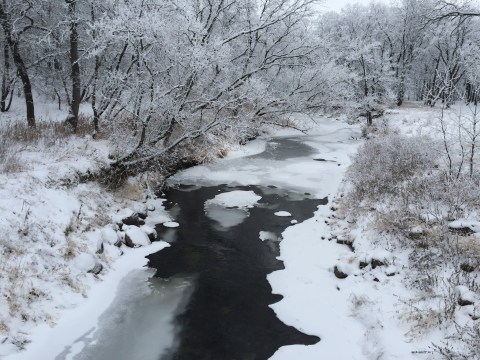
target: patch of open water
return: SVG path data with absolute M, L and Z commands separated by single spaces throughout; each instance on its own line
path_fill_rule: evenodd
M 161 360 L 216 360 L 220 359 L 239 360 L 250 360 L 267 359 L 281 346 L 293 344 L 313 344 L 319 341 L 318 337 L 306 335 L 280 321 L 269 305 L 281 300 L 281 296 L 274 294 L 266 278 L 267 274 L 283 268 L 283 263 L 277 259 L 279 255 L 279 240 L 260 240 L 260 231 L 267 231 L 274 234 L 279 238 L 283 230 L 290 225 L 293 219 L 300 222 L 312 216 L 317 206 L 326 204 L 328 199 L 311 199 L 306 195 L 289 193 L 279 189 L 254 186 L 231 187 L 222 185 L 209 187 L 182 187 L 170 190 L 165 194 L 168 200 L 167 209 L 174 209 L 177 213 L 176 221 L 181 225 L 173 230 L 157 227 L 162 239 L 164 231 L 172 241 L 172 246 L 149 256 L 150 266 L 156 269 L 155 277 L 162 279 L 174 277 L 187 277 L 196 279 L 191 284 L 192 293 L 184 309 L 177 316 L 174 323 L 178 336 L 174 351 L 162 356 Z M 256 206 L 247 210 L 240 209 L 216 208 L 214 216 L 204 207 L 205 202 L 220 193 L 235 190 L 253 191 L 262 198 Z M 273 214 L 280 210 L 290 212 L 292 217 L 280 217 Z

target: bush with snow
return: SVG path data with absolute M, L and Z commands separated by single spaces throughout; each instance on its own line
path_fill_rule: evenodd
M 394 194 L 398 189 L 399 184 L 413 176 L 417 172 L 423 170 L 432 168 L 439 154 L 435 151 L 436 143 L 430 139 L 422 137 L 409 137 L 398 135 L 387 135 L 387 136 L 370 140 L 363 145 L 352 159 L 352 164 L 347 172 L 348 179 L 354 187 L 354 194 L 360 199 L 368 199 L 375 200 L 383 197 L 389 194 Z
M 410 334 L 423 334 L 440 329 L 450 341 L 434 341 L 433 350 L 439 357 L 451 359 L 478 359 L 478 344 L 480 340 L 480 232 L 477 226 L 480 222 L 480 183 L 476 176 L 460 166 L 452 172 L 448 159 L 451 154 L 441 141 L 441 134 L 434 139 L 415 135 L 407 136 L 398 134 L 379 134 L 366 142 L 355 156 L 347 174 L 350 193 L 340 200 L 341 214 L 336 214 L 348 227 L 355 228 L 354 222 L 362 225 L 362 234 L 368 230 L 368 241 L 358 235 L 353 244 L 356 252 L 362 249 L 362 240 L 379 248 L 387 249 L 397 256 L 397 261 L 403 261 L 403 267 L 396 266 L 402 275 L 402 284 L 413 297 L 408 300 L 402 299 L 406 306 L 405 318 L 411 326 Z M 431 130 L 429 135 L 436 136 Z M 458 289 L 463 289 L 460 295 Z

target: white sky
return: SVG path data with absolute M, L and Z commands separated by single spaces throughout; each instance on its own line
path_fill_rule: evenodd
M 340 11 L 345 5 L 359 3 L 364 5 L 368 5 L 372 0 L 324 0 L 323 4 L 318 5 L 319 10 L 322 11 Z M 375 0 L 375 2 L 380 2 L 389 3 L 389 1 L 387 0 Z

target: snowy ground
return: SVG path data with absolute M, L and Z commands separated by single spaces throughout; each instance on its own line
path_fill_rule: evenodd
M 95 321 L 113 298 L 115 289 L 122 276 L 146 263 L 144 256 L 159 249 L 165 243 L 159 242 L 151 246 L 149 236 L 154 237 L 153 225 L 171 220 L 163 209 L 162 200 L 150 195 L 147 200 L 146 180 L 141 178 L 133 180 L 117 192 L 109 192 L 94 182 L 81 182 L 79 178 L 96 170 L 108 161 L 108 144 L 104 141 L 92 141 L 88 136 L 84 138 L 70 137 L 48 143 L 44 140 L 11 145 L 7 157 L 14 166 L 0 172 L 0 315 L 0 357 L 24 359 L 49 359 L 56 343 L 63 339 L 71 339 Z M 45 105 L 37 108 L 39 122 L 47 118 L 51 121 L 62 121 L 67 114 Z M 142 227 L 124 225 L 121 232 L 119 224 L 136 211 L 148 215 Z M 2 115 L 2 127 L 24 120 L 13 111 Z M 75 331 L 66 331 L 62 325 L 78 313 L 82 321 L 75 320 Z M 131 246 L 145 246 L 140 249 L 132 249 L 126 246 L 126 233 L 129 237 Z M 26 347 L 28 351 L 13 355 Z
M 417 221 L 420 226 L 407 227 L 412 219 L 394 218 L 400 227 L 406 227 L 409 239 L 393 231 L 393 226 L 378 221 L 378 212 L 387 213 L 396 206 L 387 202 L 361 205 L 350 203 L 342 197 L 337 199 L 336 212 L 330 215 L 329 221 L 332 241 L 348 244 L 355 248 L 355 253 L 350 252 L 337 259 L 336 268 L 348 278 L 341 280 L 340 293 L 347 289 L 351 298 L 350 313 L 364 326 L 361 351 L 365 359 L 440 359 L 444 358 L 479 359 L 478 332 L 476 339 L 471 337 L 478 325 L 480 296 L 478 272 L 467 273 L 459 268 L 462 257 L 463 242 L 469 241 L 468 257 L 475 258 L 475 241 L 479 246 L 478 237 L 456 237 L 451 244 L 459 252 L 452 256 L 447 253 L 435 239 L 435 232 L 443 227 L 438 225 L 429 229 L 429 213 L 420 214 L 426 221 Z M 389 111 L 379 127 L 381 132 L 385 131 L 412 136 L 428 136 L 434 148 L 440 142 L 443 155 L 444 139 L 451 152 L 454 168 L 463 161 L 459 154 L 462 146 L 468 146 L 468 125 L 472 120 L 472 109 L 460 104 L 444 111 L 423 106 L 418 103 L 407 103 L 403 107 Z M 447 223 L 449 228 L 468 228 L 473 233 L 477 232 L 478 220 L 478 209 L 468 206 L 463 210 L 470 218 Z M 444 169 L 447 165 L 446 156 L 441 155 L 435 169 Z M 415 245 L 414 239 L 425 237 L 426 245 Z M 433 264 L 427 254 L 439 254 L 434 258 L 441 263 Z M 455 186 L 452 182 L 444 191 L 455 193 Z M 449 351 L 454 349 L 465 355 L 456 357 Z M 360 359 L 359 354 L 340 358 Z M 427 203 L 420 209 L 427 209 L 432 205 Z M 442 231 L 449 232 L 445 224 Z M 429 270 L 428 266 L 435 266 L 435 270 Z M 447 238 L 440 234 L 440 239 Z

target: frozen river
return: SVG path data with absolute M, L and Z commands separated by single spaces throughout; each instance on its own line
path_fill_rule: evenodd
M 291 136 L 255 141 L 242 150 L 216 163 L 187 169 L 171 179 L 172 189 L 166 193 L 166 207 L 180 227 L 174 228 L 157 227 L 159 238 L 169 243 L 169 247 L 149 256 L 149 268 L 132 272 L 122 280 L 114 301 L 99 319 L 96 327 L 66 347 L 55 359 L 149 360 L 194 359 L 214 360 L 315 359 L 322 344 L 333 346 L 324 340 L 320 313 L 312 312 L 315 301 L 320 302 L 323 289 L 312 286 L 322 278 L 310 278 L 322 265 L 320 249 L 316 247 L 322 234 L 313 228 L 320 223 L 314 217 L 329 213 L 329 205 L 340 183 L 348 158 L 348 152 L 355 148 L 357 134 L 346 125 L 326 122 L 323 134 L 312 136 Z

